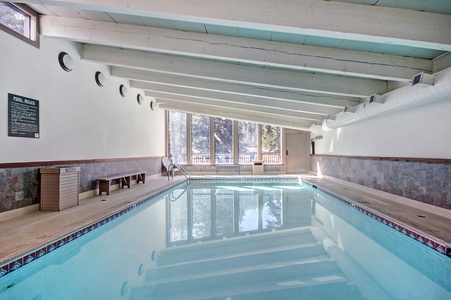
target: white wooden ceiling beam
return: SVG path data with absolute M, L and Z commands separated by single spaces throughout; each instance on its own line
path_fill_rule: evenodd
M 233 109 L 237 111 L 242 111 L 243 114 L 248 115 L 252 115 L 256 113 L 259 113 L 263 115 L 285 117 L 292 117 L 314 122 L 323 120 L 326 116 L 324 115 L 308 113 L 297 110 L 288 110 L 280 107 L 275 104 L 271 107 L 261 105 L 261 106 L 250 105 L 242 102 L 231 102 L 214 99 L 199 98 L 187 95 L 181 95 L 167 94 L 159 92 L 146 92 L 145 95 L 155 98 L 160 98 L 167 97 L 165 101 L 166 104 L 182 105 L 189 106 L 194 104 L 203 106 L 214 109 L 214 108 L 221 109 Z M 227 117 L 224 114 L 223 117 Z
M 285 110 L 315 114 L 316 115 L 324 115 L 335 114 L 342 111 L 344 107 L 325 105 L 319 105 L 315 103 L 309 103 L 296 101 L 292 101 L 280 99 L 274 99 L 266 97 L 260 97 L 253 95 L 247 95 L 231 94 L 215 91 L 209 91 L 179 87 L 174 87 L 152 83 L 135 82 L 131 81 L 131 87 L 145 90 L 149 96 L 158 97 L 152 95 L 158 93 L 163 93 L 169 95 L 178 95 L 193 98 L 208 99 L 208 101 L 219 101 L 219 102 L 232 104 L 234 103 L 257 107 L 265 107 L 270 109 L 277 108 Z
M 354 78 L 317 74 L 310 74 L 299 72 L 272 69 L 215 62 L 147 52 L 135 50 L 125 50 L 112 47 L 93 45 L 83 45 L 82 56 L 84 60 L 116 66 L 126 67 L 178 75 L 234 83 L 246 84 L 256 86 L 278 88 L 290 90 L 342 96 L 364 98 L 375 93 L 384 95 L 388 90 L 388 82 L 371 79 Z
M 202 97 L 186 94 L 177 94 L 172 92 L 152 91 L 146 91 L 145 95 L 149 97 L 170 99 L 182 102 L 205 104 L 206 105 L 210 103 L 215 106 L 226 107 L 230 106 L 247 110 L 252 114 L 252 111 L 259 110 L 270 112 L 273 109 L 277 110 L 277 115 L 289 111 L 294 112 L 294 116 L 305 118 L 312 120 L 322 120 L 328 115 L 333 115 L 342 111 L 342 109 L 320 106 L 315 106 L 298 103 L 289 102 L 287 103 L 280 103 L 280 101 L 275 101 L 268 99 L 261 99 L 257 98 L 232 96 L 228 98 L 212 98 Z M 288 112 L 287 115 L 291 115 Z
M 230 94 L 256 97 L 282 101 L 288 101 L 320 105 L 324 105 L 333 107 L 342 108 L 349 105 L 354 106 L 360 104 L 360 99 L 348 97 L 334 97 L 301 93 L 299 92 L 250 86 L 239 84 L 207 80 L 180 76 L 126 68 L 116 67 L 112 67 L 110 75 L 131 80 L 131 85 L 136 88 L 147 90 L 156 90 L 156 84 L 161 85 L 166 91 L 171 87 L 179 87 L 191 89 L 196 89 L 204 91 L 212 91 Z
M 281 117 L 274 115 L 270 115 L 262 114 L 257 112 L 253 114 L 248 114 L 242 111 L 229 108 L 225 108 L 217 109 L 217 108 L 193 104 L 189 105 L 181 104 L 166 104 L 167 99 L 157 98 L 157 101 L 159 108 L 173 111 L 177 111 L 198 114 L 207 116 L 224 118 L 241 121 L 250 122 L 254 122 L 260 124 L 278 126 L 286 128 L 290 128 L 304 130 L 309 130 L 313 122 L 291 117 Z
M 107 2 L 102 0 L 21 0 L 24 3 L 61 6 L 159 18 L 170 18 L 183 21 L 270 31 L 291 33 L 341 39 L 399 45 L 440 50 L 451 51 L 451 36 L 448 31 L 451 26 L 451 19 L 448 15 L 393 8 L 326 1 L 299 0 L 293 1 L 253 0 L 244 1 L 240 0 L 198 0 L 194 1 L 178 0 L 131 0 L 127 1 L 119 0 L 111 0 Z
M 410 81 L 413 76 L 421 71 L 432 72 L 432 64 L 430 60 L 346 50 L 276 42 L 225 36 L 195 32 L 189 32 L 160 28 L 81 19 L 49 16 L 41 16 L 41 35 L 51 37 L 67 39 L 84 43 L 98 44 L 124 48 L 183 55 L 235 62 L 250 63 L 258 65 L 350 76 L 399 81 Z

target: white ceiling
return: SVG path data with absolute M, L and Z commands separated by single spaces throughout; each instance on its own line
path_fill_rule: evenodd
M 145 90 L 146 96 L 155 97 L 161 108 L 284 126 L 289 128 L 308 129 L 313 123 L 340 112 L 348 105 L 353 106 L 365 101 L 369 95 L 386 93 L 410 82 L 413 76 L 420 72 L 433 73 L 451 66 L 451 0 L 359 0 L 337 1 L 305 0 L 129 0 L 35 0 L 20 2 L 27 4 L 41 14 L 41 34 L 46 37 L 66 39 L 82 43 L 82 59 L 111 66 L 111 74 L 129 81 L 131 87 Z

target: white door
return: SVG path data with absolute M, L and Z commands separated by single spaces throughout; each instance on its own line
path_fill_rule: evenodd
M 285 145 L 286 147 L 285 151 L 286 157 L 286 173 L 301 173 L 308 172 L 309 168 L 309 157 L 310 137 L 308 132 L 296 131 L 293 132 L 289 131 L 285 135 L 286 141 Z

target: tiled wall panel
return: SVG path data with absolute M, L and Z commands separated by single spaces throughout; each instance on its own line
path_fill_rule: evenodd
M 3 212 L 40 203 L 40 184 L 39 169 L 52 167 L 53 165 L 40 166 L 34 166 L 7 168 L 0 168 L 0 212 Z M 157 157 L 148 157 L 150 158 L 126 159 L 117 159 L 93 162 L 89 161 L 71 164 L 64 164 L 64 166 L 80 166 L 80 193 L 89 191 L 97 188 L 96 178 L 107 177 L 105 176 L 137 171 L 145 171 L 147 176 L 158 174 L 161 172 L 161 158 Z M 54 166 L 62 166 L 61 164 L 55 165 Z
M 310 171 L 318 173 L 318 165 L 322 174 L 394 194 L 426 203 L 445 208 L 451 209 L 451 164 L 420 162 L 396 161 L 392 160 L 355 158 L 354 157 L 321 156 L 311 156 Z

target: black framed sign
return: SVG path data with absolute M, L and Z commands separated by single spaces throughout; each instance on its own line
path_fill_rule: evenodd
M 8 136 L 16 137 L 39 138 L 39 101 L 29 98 L 8 93 Z

